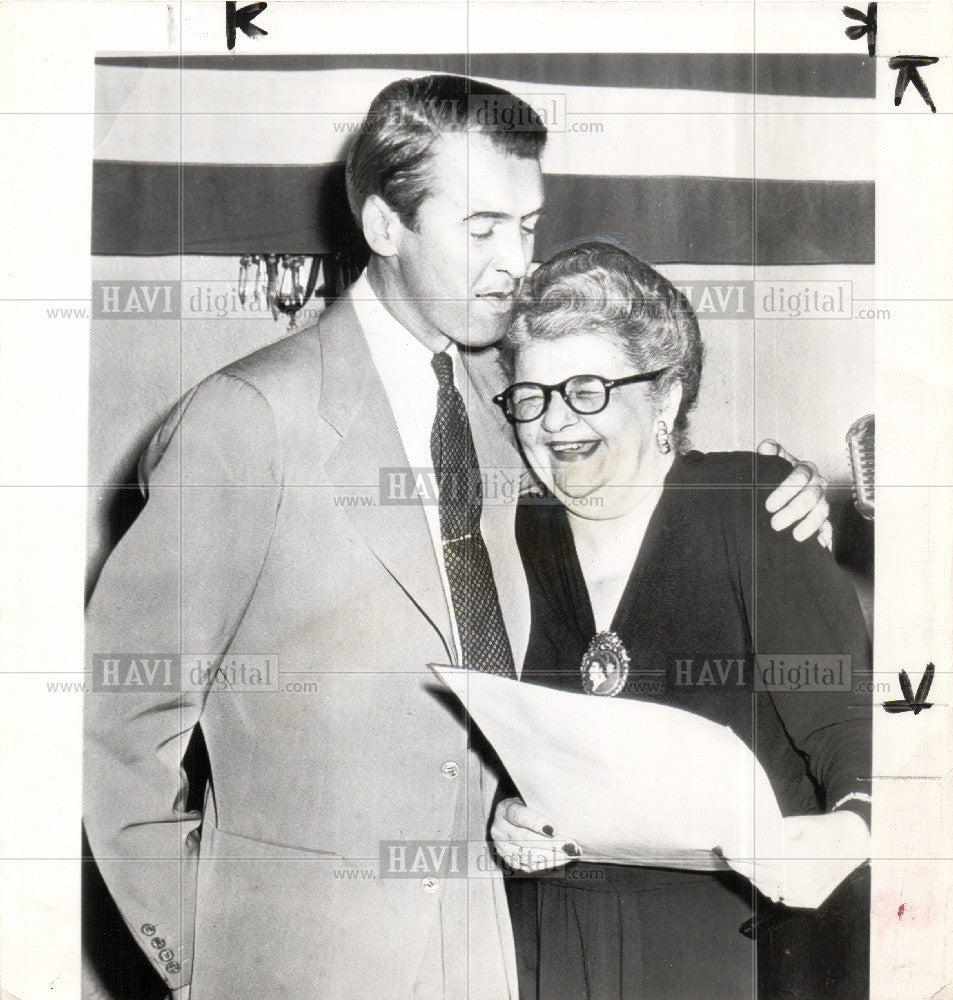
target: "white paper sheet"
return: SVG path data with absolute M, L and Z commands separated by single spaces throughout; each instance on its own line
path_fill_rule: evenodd
M 529 806 L 552 821 L 561 836 L 570 837 L 582 848 L 582 860 L 697 870 L 716 870 L 731 865 L 771 898 L 797 906 L 817 907 L 858 862 L 820 865 L 795 857 L 786 841 L 786 825 L 765 770 L 748 748 L 729 728 L 683 710 L 637 700 L 579 695 L 449 666 L 430 665 L 436 674 L 459 698 L 494 747 Z

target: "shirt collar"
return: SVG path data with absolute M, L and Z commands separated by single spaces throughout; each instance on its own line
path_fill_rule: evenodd
M 391 314 L 378 297 L 372 287 L 365 269 L 349 291 L 355 312 L 375 357 L 399 357 L 406 363 L 430 365 L 434 352 L 419 340 L 398 320 Z M 445 351 L 456 361 L 456 344 L 452 341 Z

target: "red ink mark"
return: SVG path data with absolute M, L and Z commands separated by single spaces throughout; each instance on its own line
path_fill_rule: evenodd
M 905 904 L 901 903 L 898 909 L 897 914 L 898 919 L 903 917 L 905 910 Z

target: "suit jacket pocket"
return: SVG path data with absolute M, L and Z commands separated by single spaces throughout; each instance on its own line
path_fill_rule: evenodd
M 438 896 L 422 892 L 418 880 L 380 879 L 378 858 L 345 858 L 327 852 L 307 851 L 245 837 L 212 826 L 203 830 L 199 864 L 192 1000 L 302 998 L 337 1000 L 341 997 L 403 998 L 410 995 L 423 960 L 434 961 L 434 956 L 422 956 L 429 929 L 439 918 Z M 438 984 L 442 976 L 438 967 L 425 977 Z

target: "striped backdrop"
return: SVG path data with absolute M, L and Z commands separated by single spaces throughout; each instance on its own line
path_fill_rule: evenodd
M 505 86 L 538 107 L 556 100 L 560 119 L 551 133 L 544 161 L 549 211 L 536 241 L 539 260 L 563 245 L 594 237 L 613 238 L 652 262 L 737 265 L 870 264 L 874 254 L 874 64 L 864 55 L 590 54 L 100 57 L 97 62 L 92 252 L 99 255 L 239 254 L 244 252 L 325 253 L 349 246 L 354 236 L 343 199 L 342 157 L 348 140 L 375 93 L 396 77 L 431 72 L 460 72 Z

